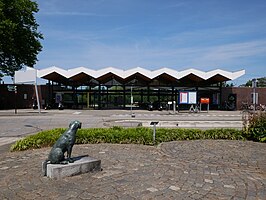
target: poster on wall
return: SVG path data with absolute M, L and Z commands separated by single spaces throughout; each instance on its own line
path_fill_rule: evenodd
M 188 95 L 188 104 L 197 104 L 197 92 L 189 92 Z
M 56 93 L 55 99 L 55 103 L 63 102 L 62 101 L 62 93 Z
M 180 92 L 180 96 L 179 101 L 180 104 L 187 104 L 188 102 L 188 92 Z
M 180 92 L 179 95 L 179 104 L 197 104 L 197 92 L 193 91 L 189 92 Z

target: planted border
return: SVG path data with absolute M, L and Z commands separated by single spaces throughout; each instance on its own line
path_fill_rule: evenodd
M 76 136 L 76 144 L 90 144 L 105 143 L 128 144 L 134 144 L 153 145 L 153 130 L 150 128 L 141 127 L 133 128 L 111 127 L 113 128 L 97 128 L 79 129 Z M 156 132 L 156 139 L 155 144 L 172 141 L 183 140 L 211 139 L 219 139 L 240 140 L 244 140 L 243 132 L 241 130 L 231 129 L 211 129 L 207 130 L 191 129 L 180 129 L 158 128 Z M 13 145 L 11 147 L 11 151 L 21 151 L 29 149 L 35 149 L 45 147 L 52 146 L 55 142 L 66 129 L 60 128 L 51 130 L 43 131 L 33 135 L 28 136 L 18 141 Z

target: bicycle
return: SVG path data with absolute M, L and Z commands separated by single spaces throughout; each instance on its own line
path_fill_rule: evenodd
M 198 113 L 199 111 L 199 106 L 197 105 L 196 104 L 194 108 L 194 104 L 193 106 L 192 104 L 189 110 L 189 112 L 193 113 L 191 112 Z

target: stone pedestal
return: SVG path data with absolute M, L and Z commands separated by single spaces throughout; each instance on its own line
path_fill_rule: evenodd
M 59 179 L 65 177 L 72 176 L 76 175 L 90 172 L 99 171 L 101 170 L 101 160 L 96 159 L 91 157 L 85 156 L 80 156 L 82 157 L 77 157 L 73 158 L 74 162 L 73 163 L 63 164 L 47 164 L 47 171 L 46 173 L 47 177 L 52 178 Z M 44 164 L 42 164 L 43 168 L 42 166 L 43 173 L 45 169 L 44 167 Z

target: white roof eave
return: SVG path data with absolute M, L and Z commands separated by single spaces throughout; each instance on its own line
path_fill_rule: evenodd
M 236 79 L 245 74 L 245 70 L 242 70 L 234 72 L 225 71 L 220 69 L 213 70 L 206 72 L 194 69 L 189 69 L 181 71 L 174 70 L 169 68 L 163 68 L 152 71 L 139 67 L 134 68 L 127 70 L 123 70 L 116 68 L 112 67 L 102 68 L 104 69 L 95 70 L 83 67 L 73 68 L 74 69 L 65 70 L 61 68 L 53 66 L 48 68 L 42 69 L 37 71 L 37 75 L 40 79 L 51 73 L 55 72 L 67 78 L 69 78 L 74 76 L 83 72 L 84 73 L 96 79 L 106 74 L 111 73 L 112 73 L 123 79 L 133 75 L 134 74 L 139 73 L 151 79 L 152 79 L 162 74 L 167 74 L 177 79 L 180 79 L 190 74 L 194 74 L 194 75 L 206 80 L 216 75 L 220 75 L 232 80 Z

